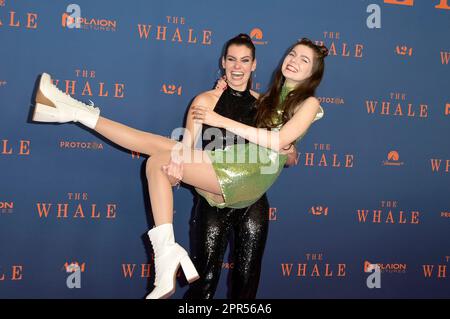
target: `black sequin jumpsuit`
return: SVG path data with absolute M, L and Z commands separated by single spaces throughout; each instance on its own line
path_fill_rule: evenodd
M 259 200 L 249 207 L 240 209 L 225 208 L 221 209 L 210 206 L 202 196 L 197 195 L 191 227 L 191 243 L 193 255 L 193 261 L 201 277 L 191 285 L 185 295 L 186 299 L 210 299 L 214 297 L 221 273 L 224 255 L 230 236 L 232 234 L 231 250 L 232 266 L 228 297 L 234 299 L 252 299 L 256 298 L 260 275 L 262 259 L 268 231 L 269 204 L 265 193 Z M 236 91 L 228 87 L 223 93 L 218 101 L 214 110 L 219 114 L 248 125 L 255 126 L 255 99 L 248 90 L 242 92 Z M 225 129 L 220 129 L 222 133 L 222 147 L 238 142 L 231 133 L 227 136 Z M 210 139 L 202 139 L 202 145 L 204 149 L 217 136 Z M 211 128 L 207 125 L 203 125 L 202 137 L 206 129 Z

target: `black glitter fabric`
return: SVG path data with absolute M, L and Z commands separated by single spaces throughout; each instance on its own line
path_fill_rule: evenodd
M 191 227 L 192 246 L 194 254 L 193 261 L 201 278 L 192 284 L 185 295 L 186 299 L 210 299 L 214 297 L 221 273 L 223 260 L 230 235 L 232 235 L 231 253 L 232 263 L 230 289 L 227 296 L 233 299 L 252 299 L 256 298 L 260 275 L 262 259 L 268 231 L 269 204 L 265 193 L 258 201 L 249 207 L 240 209 L 225 208 L 221 209 L 210 206 L 202 196 L 197 196 L 194 215 Z M 256 100 L 248 90 L 241 92 L 227 88 L 220 98 L 214 110 L 219 114 L 248 125 L 256 125 L 254 120 L 256 111 L 254 104 Z M 227 136 L 226 130 L 222 129 L 221 144 L 223 149 L 226 145 L 231 145 L 239 141 L 232 137 L 230 132 Z M 203 140 L 201 146 L 205 147 L 218 136 Z M 205 125 L 201 136 L 210 127 Z

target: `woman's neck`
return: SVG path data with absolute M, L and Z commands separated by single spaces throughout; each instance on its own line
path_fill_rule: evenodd
M 294 90 L 295 86 L 290 86 L 289 83 L 287 83 L 285 82 L 282 87 L 280 93 L 281 103 L 283 103 L 291 91 Z
M 228 85 L 232 90 L 240 92 L 243 92 L 247 90 L 247 86 L 249 85 L 238 86 L 234 86 L 229 84 Z
M 289 90 L 289 91 L 294 89 L 298 84 L 298 82 L 293 82 L 288 79 L 287 78 L 283 84 L 283 87 Z

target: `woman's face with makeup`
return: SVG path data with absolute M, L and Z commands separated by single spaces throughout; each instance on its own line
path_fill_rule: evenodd
M 252 71 L 256 70 L 256 60 L 253 58 L 251 49 L 248 48 L 244 45 L 230 45 L 227 52 L 225 57 L 222 58 L 222 67 L 224 68 L 227 79 L 228 85 L 232 88 L 239 91 L 244 91 L 247 87 L 248 82 Z
M 294 86 L 311 76 L 314 59 L 314 51 L 307 46 L 300 44 L 292 49 L 285 58 L 282 65 L 282 73 L 286 80 L 286 85 Z

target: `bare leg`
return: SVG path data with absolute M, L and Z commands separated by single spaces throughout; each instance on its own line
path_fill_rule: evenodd
M 155 226 L 167 223 L 172 223 L 173 219 L 173 196 L 172 187 L 166 174 L 161 170 L 161 166 L 166 164 L 170 161 L 171 151 L 156 154 L 147 161 L 146 171 L 153 215 Z M 221 190 L 216 175 L 209 158 L 205 152 L 198 150 L 188 150 L 191 154 L 191 158 L 202 159 L 198 162 L 183 162 L 183 169 L 184 171 L 182 181 L 185 183 L 212 193 L 221 197 Z
M 200 277 L 186 250 L 175 242 L 172 223 L 173 219 L 173 197 L 171 185 L 166 174 L 162 169 L 162 165 L 168 164 L 172 154 L 172 151 L 165 151 L 151 156 L 147 163 L 146 171 L 148 180 L 149 190 L 151 203 L 155 225 L 156 226 L 147 232 L 152 245 L 154 253 L 155 281 L 155 287 L 146 298 L 149 299 L 157 299 L 166 298 L 175 292 L 175 283 L 178 266 L 181 266 L 188 282 L 192 282 Z M 208 161 L 206 153 L 189 149 L 185 149 L 183 155 L 191 154 L 205 155 L 204 160 L 201 160 L 193 162 L 184 160 L 183 168 L 184 172 L 182 180 L 194 186 L 216 193 L 220 191 L 217 179 L 212 166 Z
M 168 176 L 162 171 L 161 166 L 169 163 L 171 154 L 177 142 L 162 136 L 138 130 L 108 119 L 100 117 L 95 127 L 95 131 L 117 144 L 125 148 L 151 156 L 147 163 L 146 171 L 149 187 L 149 192 L 155 226 L 173 222 L 173 196 L 172 187 Z M 222 198 L 221 190 L 215 173 L 209 158 L 204 151 L 187 149 L 185 152 L 191 152 L 190 159 L 199 159 L 199 161 L 184 161 L 183 166 L 184 173 L 182 181 L 193 186 L 214 194 L 220 199 Z
M 95 127 L 95 131 L 111 141 L 129 150 L 152 156 L 151 155 L 161 152 L 170 151 L 177 142 L 162 136 L 138 130 L 114 121 L 107 119 L 103 117 L 99 117 L 98 121 Z

